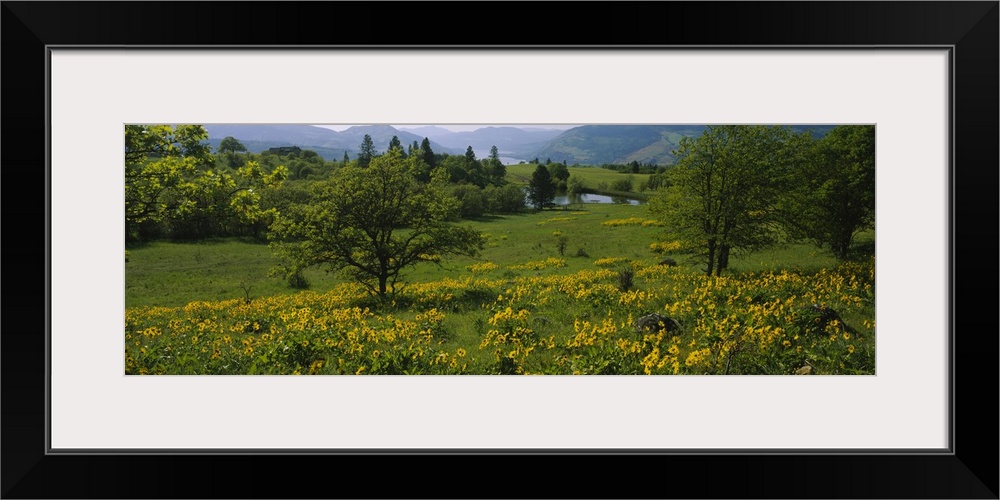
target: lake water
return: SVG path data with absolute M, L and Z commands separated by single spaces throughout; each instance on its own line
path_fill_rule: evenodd
M 529 160 L 507 156 L 504 152 L 500 152 L 499 158 L 502 164 L 507 165 L 513 165 L 521 163 L 527 163 Z M 489 150 L 483 150 L 473 149 L 477 159 L 481 160 L 489 158 Z
M 567 195 L 556 195 L 554 202 L 558 205 L 565 205 L 582 203 L 617 204 L 623 204 L 638 205 L 642 202 L 632 198 L 585 193 L 583 194 L 571 196 Z
M 642 203 L 640 200 L 625 197 L 611 196 L 587 193 L 571 196 L 564 194 L 555 196 L 554 203 L 558 206 L 564 206 L 572 204 L 585 204 L 589 203 L 606 204 L 623 204 L 638 205 Z M 532 206 L 526 200 L 526 206 Z

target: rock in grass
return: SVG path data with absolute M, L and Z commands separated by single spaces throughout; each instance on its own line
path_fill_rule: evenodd
M 850 333 L 856 333 L 855 330 L 844 322 L 836 310 L 827 306 L 814 303 L 806 309 L 804 315 L 808 320 L 809 323 L 807 329 L 816 332 L 820 332 L 827 326 L 835 321 L 839 322 L 840 326 L 846 331 Z
M 655 333 L 665 329 L 668 332 L 680 331 L 680 324 L 674 319 L 655 313 L 651 313 L 640 317 L 636 320 L 635 325 L 637 332 L 642 333 Z

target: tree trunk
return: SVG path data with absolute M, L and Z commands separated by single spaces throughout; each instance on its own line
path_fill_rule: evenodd
M 714 267 L 716 254 L 716 245 L 715 240 L 708 240 L 708 252 L 707 275 L 710 276 L 713 274 Z
M 723 270 L 727 269 L 728 267 L 730 251 L 731 248 L 730 245 L 720 245 L 719 251 L 718 264 L 716 267 L 716 275 L 719 276 Z
M 387 288 L 388 274 L 379 274 L 379 293 L 380 297 L 386 297 L 387 292 Z
M 847 258 L 849 252 L 851 240 L 853 239 L 853 229 L 849 231 L 843 231 L 838 236 L 833 249 L 834 253 L 839 259 L 843 260 Z

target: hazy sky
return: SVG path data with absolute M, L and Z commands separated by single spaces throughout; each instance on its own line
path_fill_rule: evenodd
M 521 128 L 543 128 L 565 130 L 579 125 L 562 125 L 540 124 L 529 124 L 527 125 L 513 124 L 493 125 L 489 124 L 465 125 L 417 124 L 409 124 L 407 125 L 391 125 L 395 128 L 400 129 L 404 128 L 409 129 L 427 126 L 435 126 L 447 129 L 455 132 L 462 131 L 472 131 L 481 128 L 492 126 L 511 126 Z M 337 131 L 341 131 L 355 125 L 346 124 L 344 125 L 316 125 L 322 127 Z

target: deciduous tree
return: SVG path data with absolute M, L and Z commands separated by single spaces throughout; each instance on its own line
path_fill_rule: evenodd
M 340 169 L 330 181 L 315 183 L 309 205 L 294 205 L 273 224 L 271 235 L 276 253 L 283 263 L 278 270 L 288 276 L 312 266 L 326 266 L 329 270 L 342 272 L 365 287 L 373 295 L 384 299 L 396 294 L 404 270 L 421 262 L 436 262 L 443 256 L 451 254 L 476 255 L 483 247 L 483 237 L 478 231 L 450 223 L 458 214 L 458 200 L 448 193 L 446 173 L 437 169 L 428 183 L 417 182 L 413 172 L 421 168 L 415 155 L 404 159 L 399 151 L 392 150 L 383 155 L 374 157 L 366 170 L 352 166 Z
M 844 125 L 833 128 L 821 139 L 817 141 L 812 161 L 805 163 L 800 171 L 802 181 L 795 192 L 790 212 L 797 224 L 792 224 L 799 234 L 812 240 L 818 245 L 827 245 L 838 258 L 847 259 L 853 239 L 859 231 L 875 227 L 875 127 L 870 125 Z
M 251 225 L 274 213 L 260 208 L 261 191 L 279 184 L 287 177 L 287 170 L 279 165 L 269 172 L 254 161 L 248 161 L 242 166 L 232 171 L 214 169 L 214 159 L 206 142 L 209 134 L 201 125 L 125 125 L 125 218 L 126 240 L 140 239 L 144 229 L 162 229 L 164 224 L 170 223 L 174 236 L 191 237 L 209 236 L 211 232 L 236 224 Z
M 673 168 L 669 171 L 671 186 L 650 199 L 649 210 L 665 222 L 669 235 L 695 250 L 706 265 L 707 275 L 720 275 L 728 266 L 732 251 L 751 251 L 775 242 L 780 236 L 780 197 L 789 187 L 791 163 L 786 141 L 790 134 L 788 128 L 767 126 L 711 126 L 701 136 L 693 140 L 684 137 L 674 154 L 677 159 Z

